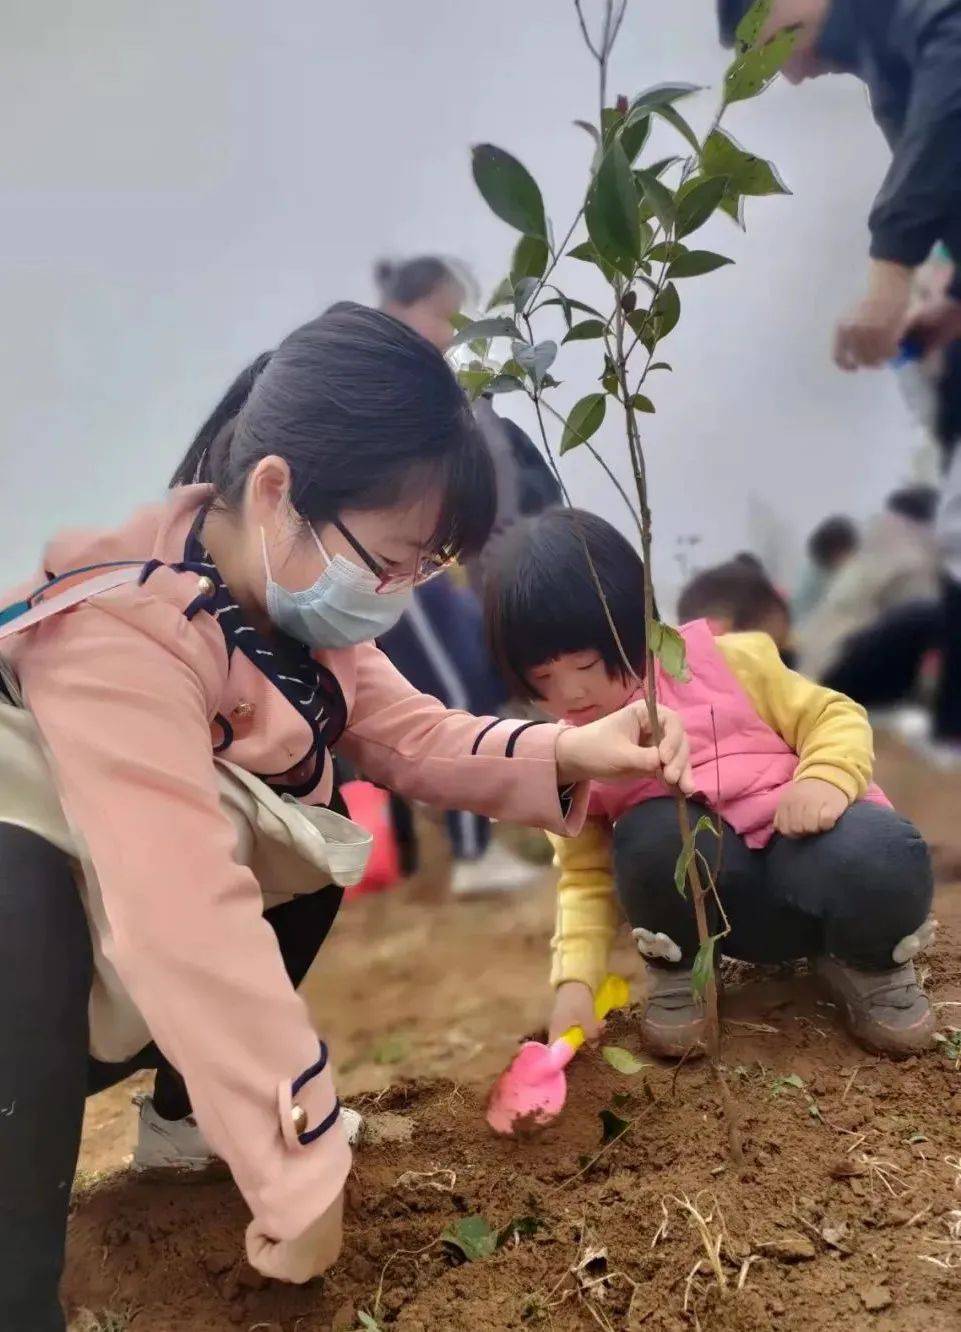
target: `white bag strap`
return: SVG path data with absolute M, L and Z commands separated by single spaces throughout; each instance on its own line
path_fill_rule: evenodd
M 81 602 L 99 594 L 138 580 L 144 565 L 139 563 L 132 566 L 110 570 L 93 578 L 84 580 L 57 595 L 47 598 L 0 626 L 0 641 L 5 639 Z

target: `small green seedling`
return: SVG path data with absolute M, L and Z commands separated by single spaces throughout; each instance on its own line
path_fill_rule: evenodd
M 476 1215 L 463 1218 L 445 1229 L 441 1237 L 443 1244 L 460 1255 L 466 1261 L 472 1262 L 490 1257 L 498 1246 L 498 1234 L 484 1217 Z
M 801 1090 L 805 1090 L 805 1083 L 801 1076 L 793 1073 L 788 1075 L 776 1076 L 773 1080 L 771 1086 L 771 1092 L 772 1096 L 778 1096 L 788 1091 Z
M 609 1065 L 624 1076 L 635 1076 L 649 1065 L 639 1059 L 629 1051 L 621 1047 L 615 1046 L 603 1046 L 601 1051 L 602 1056 Z
M 946 1033 L 936 1033 L 934 1039 L 944 1057 L 950 1059 L 954 1064 L 956 1068 L 961 1067 L 961 1028 L 949 1027 Z

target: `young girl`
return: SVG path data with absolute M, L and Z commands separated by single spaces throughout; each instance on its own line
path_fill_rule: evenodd
M 682 683 L 657 670 L 658 696 L 679 713 L 688 733 L 696 792 L 691 823 L 709 811 L 724 822 L 718 888 L 731 928 L 719 949 L 734 957 L 765 964 L 808 956 L 856 1037 L 874 1049 L 901 1055 L 928 1046 L 934 1020 L 911 961 L 930 936 L 931 869 L 924 841 L 871 783 L 872 737 L 863 710 L 843 696 L 812 684 L 785 667 L 771 639 L 760 633 L 714 636 L 705 622 L 684 625 L 688 678 Z M 693 1048 L 704 1034 L 704 1009 L 692 994 L 691 971 L 698 943 L 692 906 L 674 887 L 675 866 L 681 846 L 674 802 L 662 780 L 595 782 L 584 832 L 554 841 L 561 873 L 552 980 L 557 990 L 551 1026 L 554 1035 L 576 1022 L 596 1034 L 591 993 L 604 974 L 621 904 L 646 962 L 648 1003 L 641 1030 L 651 1052 L 676 1057 Z M 488 591 L 488 624 L 496 657 L 521 697 L 537 700 L 547 714 L 577 726 L 591 725 L 639 696 L 645 657 L 641 562 L 628 541 L 602 519 L 585 512 L 558 509 L 527 521 L 515 533 Z M 629 666 L 618 650 L 584 550 L 585 541 Z M 711 865 L 717 857 L 716 839 L 702 832 L 697 844 Z M 713 902 L 709 914 L 712 934 L 722 927 Z
M 337 816 L 331 751 L 336 747 L 372 779 L 419 800 L 576 832 L 587 800 L 584 779 L 661 771 L 678 781 L 688 772 L 682 727 L 665 711 L 667 740 L 651 749 L 646 709 L 636 705 L 584 729 L 475 718 L 415 692 L 370 643 L 400 615 L 416 587 L 458 553 L 476 551 L 488 536 L 493 508 L 492 468 L 463 396 L 440 353 L 399 321 L 358 306 L 342 306 L 296 331 L 233 386 L 234 409 L 216 412 L 176 476 L 197 478 L 111 532 L 63 534 L 48 545 L 33 593 L 8 595 L 1 618 L 4 700 L 0 702 L 0 1012 L 0 1327 L 5 1332 L 63 1332 L 57 1289 L 85 1095 L 143 1066 L 168 1070 L 152 1107 L 152 1129 L 192 1110 L 209 1146 L 228 1163 L 253 1215 L 247 1234 L 248 1258 L 265 1275 L 303 1282 L 332 1263 L 341 1245 L 342 1189 L 351 1160 L 326 1052 L 295 989 L 332 924 L 343 884 L 357 880 L 364 862 L 356 828 Z

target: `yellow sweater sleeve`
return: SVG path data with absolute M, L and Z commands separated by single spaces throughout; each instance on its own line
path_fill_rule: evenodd
M 560 872 L 555 933 L 552 942 L 552 962 L 551 983 L 555 987 L 567 981 L 582 981 L 596 991 L 607 970 L 608 957 L 619 919 L 619 912 L 614 894 L 610 826 L 602 820 L 589 819 L 579 836 L 568 838 L 548 834 Z
M 715 643 L 761 717 L 800 757 L 794 780 L 817 778 L 838 787 L 852 802 L 862 797 L 873 777 L 873 735 L 864 709 L 844 695 L 814 683 L 785 667 L 772 640 L 764 633 L 740 633 L 719 636 Z

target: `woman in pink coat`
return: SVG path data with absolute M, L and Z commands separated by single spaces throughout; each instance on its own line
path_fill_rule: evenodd
M 7 1332 L 58 1332 L 64 1325 L 57 1294 L 67 1209 L 85 1096 L 139 1067 L 159 1067 L 157 1093 L 145 1107 L 147 1135 L 169 1137 L 190 1112 L 210 1149 L 226 1161 L 253 1214 L 246 1238 L 249 1259 L 267 1275 L 303 1282 L 326 1268 L 340 1252 L 342 1189 L 351 1159 L 326 1052 L 295 989 L 330 926 L 343 884 L 358 874 L 356 829 L 338 816 L 331 752 L 342 751 L 363 774 L 414 799 L 573 833 L 582 824 L 587 780 L 652 773 L 689 786 L 686 741 L 672 714 L 660 750 L 650 748 L 647 710 L 638 704 L 585 728 L 472 717 L 415 692 L 370 643 L 400 616 L 415 585 L 485 542 L 493 510 L 492 467 L 444 357 L 388 315 L 343 305 L 291 334 L 235 397 L 236 414 L 205 435 L 185 465 L 202 483 L 181 488 L 112 532 L 63 534 L 46 547 L 40 574 L 0 614 L 5 695 L 0 704 L 0 1072 L 0 1326 Z

